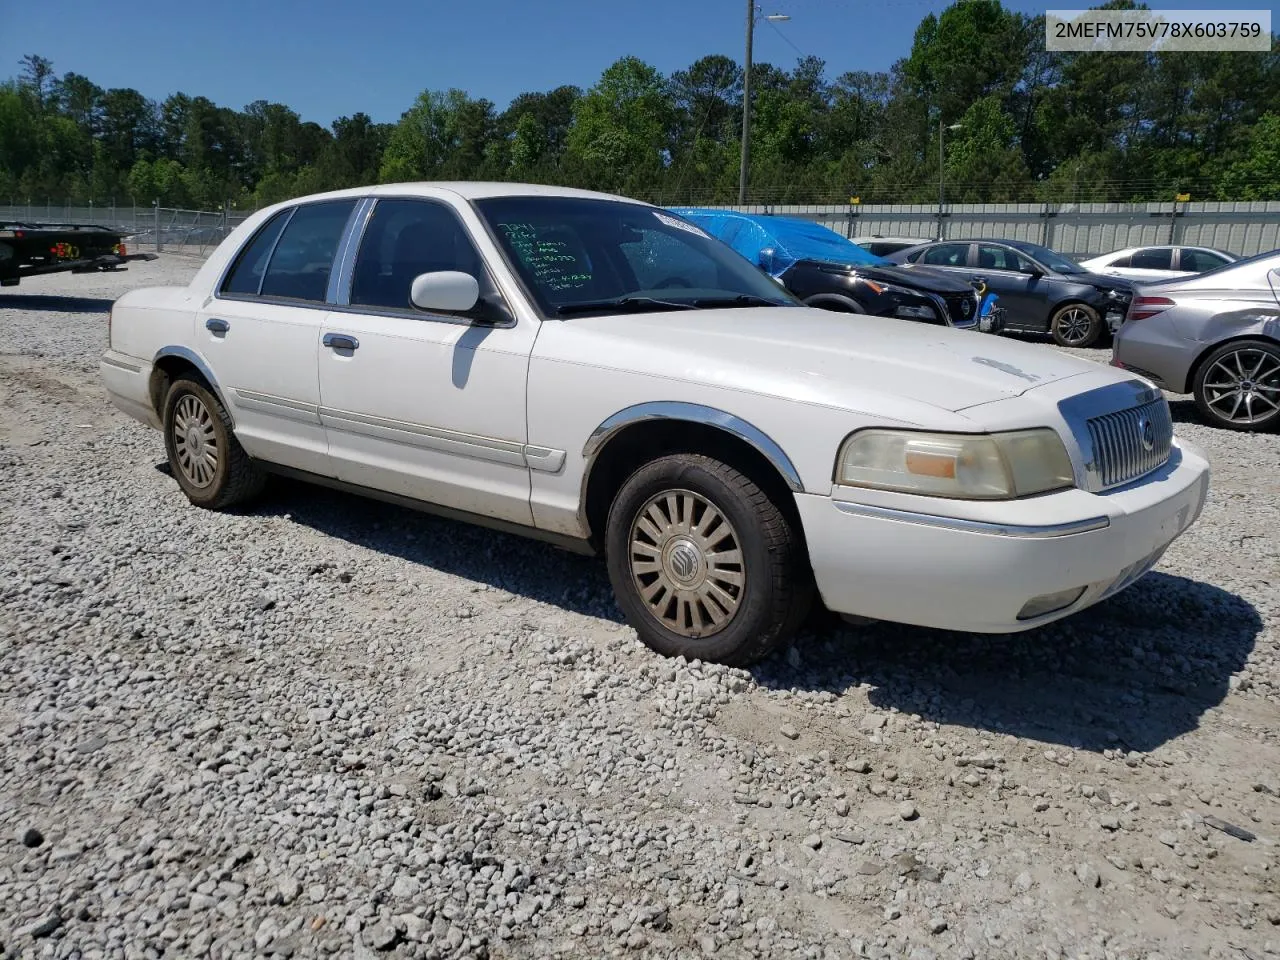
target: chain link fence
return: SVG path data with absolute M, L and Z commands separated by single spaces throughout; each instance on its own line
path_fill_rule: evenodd
M 129 248 L 137 252 L 151 251 L 203 257 L 210 253 L 225 237 L 251 214 L 228 207 L 216 211 L 170 208 L 157 206 L 76 205 L 47 202 L 43 204 L 0 204 L 0 222 L 50 223 L 55 224 L 94 224 L 121 231 Z

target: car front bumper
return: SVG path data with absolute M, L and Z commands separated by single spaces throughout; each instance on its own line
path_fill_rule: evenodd
M 1173 540 L 1198 518 L 1208 492 L 1209 466 L 1200 450 L 1178 441 L 1168 464 L 1132 484 L 1096 495 L 1077 489 L 999 504 L 978 504 L 839 487 L 835 496 L 801 494 L 796 496 L 818 588 L 826 606 L 834 612 L 881 620 L 978 633 L 1009 633 L 1030 629 L 1074 613 L 1124 589 L 1150 570 Z M 1030 602 L 1049 595 L 1081 591 L 1059 608 L 1019 620 Z M 951 506 L 954 516 L 939 516 Z

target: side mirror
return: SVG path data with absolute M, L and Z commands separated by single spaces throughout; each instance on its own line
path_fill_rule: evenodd
M 440 271 L 421 274 L 413 280 L 410 290 L 410 301 L 417 308 L 429 311 L 464 312 L 474 308 L 479 298 L 479 285 L 475 276 L 459 271 Z
M 1044 275 L 1042 270 L 1036 265 L 1032 263 L 1024 263 L 1020 266 L 1019 273 L 1033 277 L 1039 277 Z

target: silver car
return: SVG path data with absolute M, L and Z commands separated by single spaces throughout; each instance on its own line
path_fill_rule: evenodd
M 1280 428 L 1280 253 L 1279 249 L 1195 276 L 1139 285 L 1113 343 L 1112 364 L 1142 375 L 1172 393 L 1192 393 L 1203 418 L 1212 425 L 1234 430 L 1259 431 Z

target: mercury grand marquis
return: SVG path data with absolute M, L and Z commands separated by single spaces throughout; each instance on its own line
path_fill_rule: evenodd
M 161 431 L 174 478 L 192 504 L 217 511 L 250 500 L 270 473 L 285 474 L 541 538 L 604 557 L 618 604 L 643 641 L 660 653 L 744 665 L 786 642 L 816 598 L 838 614 L 971 632 L 1006 633 L 1033 628 L 1083 609 L 1133 584 L 1201 513 L 1210 474 L 1202 452 L 1176 437 L 1162 392 L 1132 373 L 1032 345 L 889 318 L 848 316 L 804 306 L 771 278 L 681 216 L 625 198 L 562 188 L 487 183 L 405 183 L 307 196 L 258 211 L 226 238 L 187 286 L 134 289 L 114 303 L 100 373 L 116 407 Z

